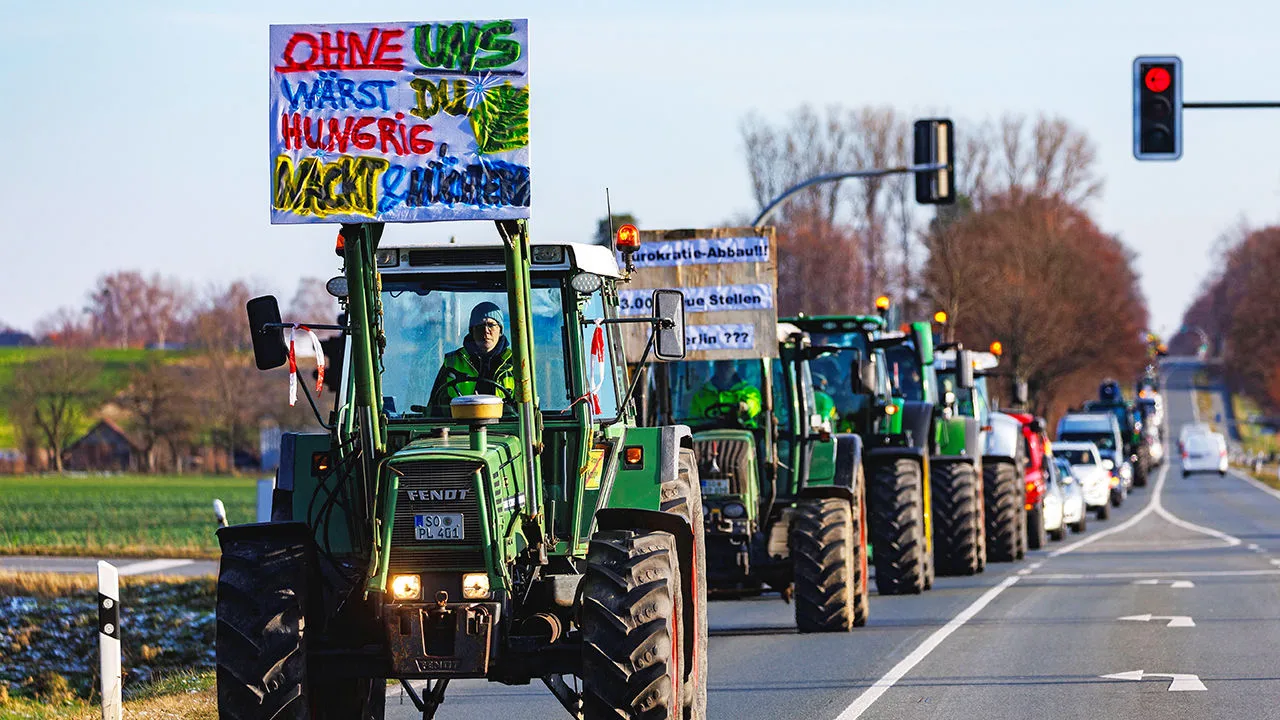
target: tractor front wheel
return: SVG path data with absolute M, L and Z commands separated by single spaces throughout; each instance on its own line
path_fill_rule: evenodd
M 910 459 L 899 459 L 893 462 L 877 464 L 865 492 L 868 508 L 868 530 L 876 571 L 877 592 L 882 595 L 920 594 L 924 590 L 928 562 L 924 518 L 923 478 L 920 464 Z
M 935 554 L 937 573 L 944 576 L 973 575 L 979 572 L 983 565 L 981 555 L 982 527 L 980 490 L 977 485 L 978 477 L 973 463 L 961 461 L 935 462 L 931 479 L 933 516 L 935 532 Z
M 991 461 L 983 463 L 985 514 L 988 559 L 992 562 L 1011 562 L 1019 559 L 1020 542 L 1023 529 L 1024 504 L 1019 493 L 1020 483 L 1017 466 L 1010 462 Z
M 678 455 L 678 473 L 675 479 L 664 482 L 661 489 L 661 508 L 663 512 L 679 514 L 691 524 L 694 540 L 694 593 L 695 613 L 694 644 L 692 657 L 685 666 L 684 693 L 685 720 L 701 720 L 705 719 L 707 706 L 708 630 L 706 613 L 707 599 L 705 540 L 701 489 L 696 456 L 692 448 L 681 448 Z
M 868 605 L 865 547 L 860 518 L 860 509 L 841 498 L 812 498 L 802 500 L 797 504 L 790 530 L 790 551 L 793 564 L 795 615 L 798 630 L 802 633 L 848 631 L 866 624 Z
M 684 717 L 682 652 L 682 600 L 678 554 L 674 536 L 667 532 L 640 530 L 599 531 L 590 540 L 586 572 L 582 584 L 581 624 L 582 632 L 582 716 L 588 720 L 602 720 L 606 718 L 639 718 L 659 720 L 679 720 Z

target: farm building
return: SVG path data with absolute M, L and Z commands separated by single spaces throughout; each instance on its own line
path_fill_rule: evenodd
M 97 422 L 86 434 L 67 447 L 64 453 L 64 467 L 69 470 L 92 471 L 135 471 L 146 464 L 142 447 L 128 436 L 122 428 L 110 420 L 102 419 Z

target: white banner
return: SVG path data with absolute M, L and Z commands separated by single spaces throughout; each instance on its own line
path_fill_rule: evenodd
M 728 238 L 704 238 L 668 241 L 644 244 L 632 255 L 635 268 L 658 267 L 671 267 L 704 264 L 741 263 L 760 263 L 769 261 L 769 242 L 767 237 L 732 237 Z
M 755 346 L 755 325 L 747 324 L 689 325 L 685 327 L 687 352 L 717 350 L 753 350 Z
M 738 310 L 757 310 L 773 308 L 773 290 L 767 283 L 683 288 L 685 309 L 687 313 Z M 623 316 L 652 315 L 652 289 L 629 289 L 619 291 L 619 313 Z

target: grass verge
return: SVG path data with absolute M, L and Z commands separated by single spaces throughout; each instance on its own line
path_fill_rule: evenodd
M 158 476 L 120 475 L 116 476 L 40 476 L 0 477 L 0 554 L 34 554 L 91 556 L 215 558 L 218 551 L 212 507 L 213 499 L 222 498 L 232 523 L 251 521 L 255 512 L 256 479 L 201 476 Z

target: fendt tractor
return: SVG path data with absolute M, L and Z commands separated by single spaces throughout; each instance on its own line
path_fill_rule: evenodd
M 574 717 L 705 718 L 707 626 L 701 497 L 690 432 L 685 426 L 637 427 L 623 365 L 619 322 L 651 323 L 650 349 L 661 359 L 684 357 L 683 300 L 679 291 L 654 291 L 655 317 L 619 319 L 616 284 L 624 278 L 609 247 L 572 244 L 530 245 L 525 221 L 499 221 L 500 245 L 381 247 L 382 224 L 342 225 L 338 245 L 345 269 L 327 285 L 345 311 L 339 388 L 321 433 L 285 434 L 270 523 L 222 528 L 216 640 L 218 703 L 221 718 L 382 718 L 387 679 L 398 679 L 424 718 L 432 718 L 453 678 L 481 678 L 513 685 L 540 678 Z M 251 301 L 248 309 L 257 365 L 264 369 L 297 364 L 283 337 L 277 302 L 269 296 Z M 461 367 L 471 356 L 454 349 L 483 341 L 495 371 L 478 378 Z
M 791 324 L 778 323 L 779 358 L 665 362 L 655 374 L 657 409 L 662 420 L 691 426 L 702 487 L 709 591 L 737 595 L 761 592 L 766 586 L 793 598 L 796 623 L 800 632 L 847 631 L 866 624 L 868 609 L 865 502 L 860 437 L 852 434 L 833 434 L 830 425 L 818 416 L 808 357 L 811 350 L 807 335 Z
M 925 373 L 893 379 L 885 348 L 901 348 L 911 355 L 910 365 L 923 369 L 933 362 L 932 331 L 927 323 L 912 324 L 910 334 L 884 334 L 885 319 L 878 315 L 824 316 L 801 316 L 785 319 L 811 334 L 813 346 L 811 353 L 815 390 L 831 397 L 837 430 L 855 433 L 862 438 L 862 461 L 866 477 L 867 531 L 875 567 L 877 592 L 882 595 L 919 594 L 933 585 L 931 484 L 929 448 L 934 409 L 924 385 L 932 381 Z M 895 396 L 897 381 L 913 387 Z M 888 311 L 888 299 L 883 297 L 876 303 L 882 312 Z
M 987 352 L 981 363 L 958 343 L 939 345 L 934 364 L 937 385 L 942 397 L 941 416 L 937 425 L 933 458 L 933 502 L 935 522 L 935 554 L 939 575 L 972 575 L 983 571 L 987 562 L 984 478 L 982 460 L 986 447 L 986 428 L 989 418 L 989 407 L 985 378 L 975 375 L 975 370 L 986 369 L 991 357 Z
M 1133 404 L 1126 399 L 1119 383 L 1113 380 L 1107 380 L 1099 385 L 1099 396 L 1097 400 L 1087 401 L 1084 405 L 1084 410 L 1092 412 L 1106 412 L 1114 415 L 1118 421 L 1123 442 L 1123 457 L 1116 460 L 1117 465 L 1124 459 L 1128 460 L 1132 469 L 1132 484 L 1136 487 L 1145 487 L 1151 465 L 1149 447 L 1150 438 L 1144 432 L 1141 416 Z

